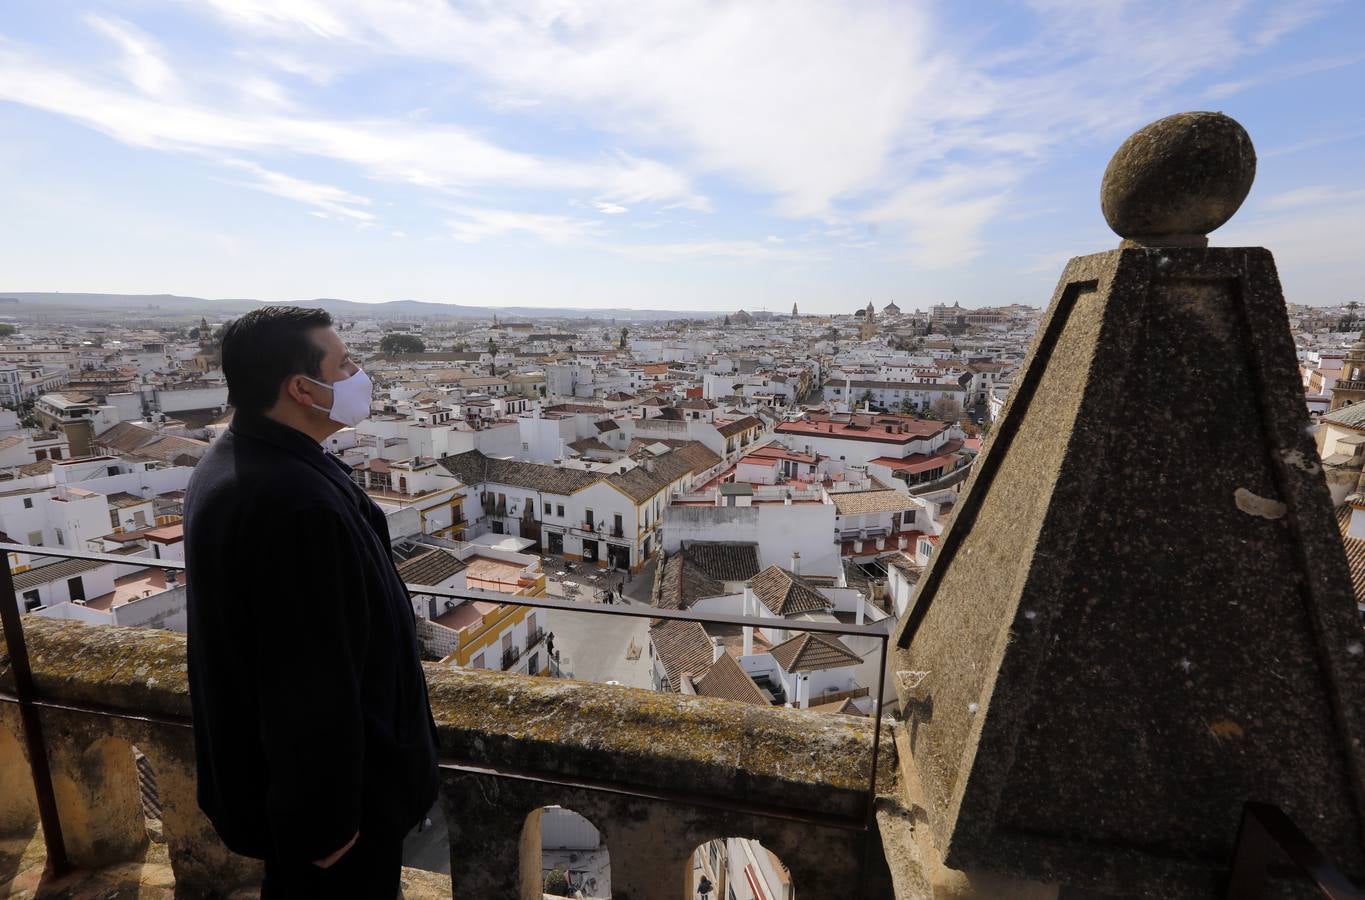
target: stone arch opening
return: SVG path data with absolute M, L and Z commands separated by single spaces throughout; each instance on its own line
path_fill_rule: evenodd
M 439 797 L 427 814 L 405 836 L 403 848 L 403 866 L 449 877 L 451 873 L 451 863 L 449 831 L 442 804 Z
M 165 843 L 162 804 L 155 768 L 150 758 L 135 744 L 130 744 L 131 753 L 136 774 L 139 798 L 146 832 L 149 840 L 153 843 Z
M 753 838 L 741 837 L 715 838 L 700 844 L 689 857 L 686 878 L 687 892 L 683 895 L 692 900 L 794 900 L 795 888 L 791 872 L 779 857 Z
M 538 900 L 543 896 L 583 898 L 587 900 L 606 900 L 611 897 L 610 854 L 600 830 L 588 819 L 575 811 L 559 806 L 545 806 L 532 811 L 524 823 L 521 852 L 521 896 Z

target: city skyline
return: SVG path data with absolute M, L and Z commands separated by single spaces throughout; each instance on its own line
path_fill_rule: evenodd
M 473 12 L 441 3 L 212 1 L 196 8 L 176 3 L 56 3 L 16 7 L 0 27 L 0 119 L 11 137 L 0 158 L 11 214 L 1 226 L 8 250 L 6 288 L 29 291 L 163 293 L 272 299 L 423 300 L 467 305 L 663 309 L 709 313 L 737 309 L 843 313 L 866 304 L 1045 305 L 1067 256 L 1116 245 L 1100 216 L 1094 186 L 1116 141 L 1142 123 L 1179 109 L 1222 109 L 1247 125 L 1261 158 L 1256 187 L 1236 223 L 1212 235 L 1213 244 L 1262 244 L 1276 253 L 1289 302 L 1328 304 L 1352 300 L 1363 268 L 1350 241 L 1365 187 L 1359 149 L 1365 117 L 1348 99 L 1361 71 L 1361 10 L 1345 2 L 1223 4 L 1193 11 L 1176 4 L 1042 2 L 968 11 L 916 4 L 719 7 L 702 22 L 691 5 L 548 4 Z

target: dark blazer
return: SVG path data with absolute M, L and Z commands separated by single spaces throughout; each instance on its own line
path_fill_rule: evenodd
M 189 676 L 198 771 L 198 801 L 229 848 L 250 857 L 312 861 L 338 850 L 357 830 L 378 836 L 400 836 L 421 819 L 436 798 L 436 735 L 419 658 L 412 605 L 392 560 L 384 514 L 349 477 L 350 469 L 304 434 L 263 417 L 240 414 L 194 469 L 185 500 Z

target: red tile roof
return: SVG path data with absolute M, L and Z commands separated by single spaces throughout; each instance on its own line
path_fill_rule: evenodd
M 901 417 L 875 417 L 877 421 L 867 421 L 874 417 L 855 416 L 853 422 L 820 421 L 806 420 L 782 423 L 774 430 L 778 433 L 797 435 L 820 436 L 837 439 L 871 441 L 886 443 L 906 444 L 939 434 L 947 428 L 948 424 Z

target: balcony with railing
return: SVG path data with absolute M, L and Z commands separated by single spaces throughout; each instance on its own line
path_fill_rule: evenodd
M 529 636 L 524 646 L 516 644 L 511 645 L 502 652 L 500 669 L 505 672 L 517 669 L 522 661 L 538 647 L 543 643 L 546 636 L 544 628 L 537 627 Z
M 1360 897 L 1350 878 L 1365 879 L 1365 651 L 1348 567 L 1308 421 L 1274 258 L 1261 247 L 1208 248 L 1205 235 L 1229 219 L 1250 187 L 1255 155 L 1243 130 L 1222 115 L 1196 112 L 1154 123 L 1119 150 L 1102 187 L 1106 218 L 1124 238 L 1120 248 L 1070 260 L 1013 390 L 895 633 L 789 618 L 783 628 L 890 639 L 890 657 L 873 665 L 895 685 L 898 721 L 884 736 L 882 715 L 862 718 L 603 685 L 429 666 L 426 675 L 441 748 L 441 801 L 450 824 L 450 882 L 409 873 L 405 897 L 541 898 L 539 811 L 557 805 L 587 816 L 610 848 L 612 896 L 621 900 L 691 900 L 694 849 L 724 835 L 755 838 L 781 859 L 801 900 L 836 898 Z M 108 895 L 159 872 L 156 896 L 229 895 L 259 879 L 259 865 L 227 852 L 197 807 L 183 635 L 20 616 L 10 578 L 0 578 L 5 650 L 0 659 L 0 834 L 0 885 L 15 893 Z M 542 609 L 761 628 L 773 620 L 509 595 L 507 602 Z M 160 819 L 151 838 L 139 791 L 139 770 L 155 774 Z M 0 545 L 2 552 L 74 554 Z

